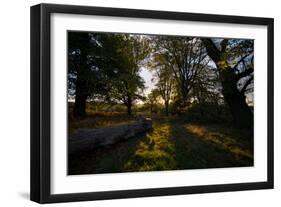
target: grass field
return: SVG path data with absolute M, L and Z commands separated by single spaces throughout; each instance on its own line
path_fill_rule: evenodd
M 198 169 L 211 168 L 236 167 L 253 166 L 253 135 L 248 131 L 236 130 L 226 125 L 210 124 L 203 124 L 187 122 L 179 118 L 172 118 L 159 117 L 153 119 L 153 130 L 149 132 L 123 142 L 118 143 L 108 147 L 96 149 L 95 151 L 75 154 L 68 157 L 68 164 L 69 174 L 85 174 L 104 173 L 133 172 L 163 170 Z M 131 120 L 116 116 L 110 123 L 116 124 L 123 123 Z M 108 122 L 107 118 L 103 117 L 100 125 L 94 127 L 99 127 L 106 126 Z M 71 130 L 75 132 L 75 126 L 71 125 Z M 84 122 L 89 124 L 90 117 L 89 120 Z M 93 121 L 92 125 L 97 122 Z

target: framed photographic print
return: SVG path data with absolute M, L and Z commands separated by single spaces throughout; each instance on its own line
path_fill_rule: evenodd
M 31 200 L 41 203 L 61 202 L 203 193 L 273 188 L 273 19 L 269 18 L 233 16 L 95 7 L 46 4 L 41 4 L 31 7 Z

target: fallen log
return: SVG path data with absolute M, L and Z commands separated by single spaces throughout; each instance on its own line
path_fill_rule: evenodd
M 127 139 L 132 138 L 137 135 L 148 131 L 152 129 L 152 120 L 146 118 L 140 117 L 135 122 L 127 124 L 109 127 L 105 128 L 91 129 L 80 129 L 75 133 L 69 136 L 68 143 L 68 153 L 71 154 L 78 152 L 92 150 L 99 147 L 111 145 Z

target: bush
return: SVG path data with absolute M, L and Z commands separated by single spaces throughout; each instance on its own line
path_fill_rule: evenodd
M 195 103 L 197 104 L 193 104 L 190 106 L 188 108 L 182 115 L 185 116 L 185 120 L 188 121 L 198 122 L 207 123 L 226 123 L 231 122 L 231 115 L 230 115 L 228 107 L 224 105 L 220 105 L 209 103 Z

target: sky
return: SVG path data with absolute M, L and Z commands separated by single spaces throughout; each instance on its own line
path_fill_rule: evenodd
M 146 89 L 144 91 L 145 95 L 148 95 L 152 89 L 153 89 L 155 84 L 150 80 L 153 78 L 153 73 L 151 71 L 144 67 L 142 67 L 140 72 L 140 76 L 143 77 L 144 81 L 145 81 L 145 85 Z

